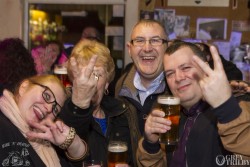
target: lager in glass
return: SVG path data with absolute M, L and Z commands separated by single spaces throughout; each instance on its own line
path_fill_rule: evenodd
M 71 87 L 71 83 L 68 77 L 67 70 L 67 68 L 62 65 L 55 65 L 54 72 L 54 73 L 61 81 L 66 88 L 67 88 Z
M 126 164 L 127 162 L 128 151 L 127 144 L 125 142 L 117 141 L 111 141 L 108 146 L 108 167 L 115 167 L 116 164 Z
M 159 96 L 157 100 L 159 106 L 162 111 L 164 111 L 165 115 L 165 118 L 171 120 L 172 124 L 171 125 L 171 129 L 169 130 L 165 133 L 160 134 L 160 139 L 159 139 L 161 143 L 164 143 L 168 145 L 173 145 L 177 144 L 179 136 L 178 134 L 179 130 L 180 109 L 180 100 L 178 97 L 163 95 L 165 96 Z

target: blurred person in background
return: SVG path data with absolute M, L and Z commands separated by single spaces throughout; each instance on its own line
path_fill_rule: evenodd
M 36 73 L 34 61 L 31 56 L 30 52 L 25 48 L 24 43 L 21 39 L 17 38 L 7 38 L 0 41 L 0 87 L 5 88 L 11 91 L 13 91 L 16 86 L 17 85 L 24 79 L 31 76 L 35 75 Z M 3 92 L 1 91 L 0 95 Z
M 81 36 L 79 40 L 84 39 L 95 40 L 99 42 L 103 41 L 102 40 L 100 31 L 95 27 L 93 26 L 85 26 L 87 27 L 83 28 Z M 66 50 L 65 48 L 65 51 L 68 57 L 70 56 L 72 51 L 74 47 L 75 46 L 70 46 L 72 47 L 68 47 Z
M 83 29 L 81 39 L 84 39 L 95 40 L 99 42 L 101 42 L 101 35 L 99 31 L 98 29 L 97 31 L 97 28 L 90 26 L 88 26 Z
M 58 41 L 49 41 L 43 46 L 39 46 L 32 49 L 31 53 L 34 60 L 36 66 L 36 70 L 39 75 L 42 74 L 48 74 L 53 73 L 54 66 L 57 64 L 62 65 L 68 60 L 66 53 L 65 53 L 63 45 Z

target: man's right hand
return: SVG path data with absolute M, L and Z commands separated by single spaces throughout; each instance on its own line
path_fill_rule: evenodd
M 230 85 L 234 96 L 237 96 L 235 97 L 243 95 L 247 93 L 250 93 L 250 87 L 249 83 L 246 82 L 242 80 L 232 80 L 231 82 L 230 80 Z
M 171 121 L 167 119 L 164 118 L 165 114 L 164 112 L 158 109 L 154 109 L 150 114 L 147 119 L 145 125 L 145 136 L 146 140 L 152 143 L 154 143 L 158 142 L 159 138 L 159 133 L 165 133 L 169 130 L 171 129 Z
M 95 63 L 96 63 L 97 56 L 93 56 L 90 60 L 88 64 L 85 66 L 78 64 L 75 58 L 70 58 L 69 63 L 69 68 L 71 69 L 73 77 L 73 82 L 72 80 L 73 85 L 72 90 L 72 102 L 77 106 L 83 109 L 87 108 L 90 106 L 91 100 L 94 94 L 95 94 L 97 90 L 98 76 L 97 78 L 93 75 Z

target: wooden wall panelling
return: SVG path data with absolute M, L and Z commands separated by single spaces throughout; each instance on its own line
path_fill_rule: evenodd
M 163 1 L 167 1 L 168 0 L 156 0 L 155 4 L 155 8 L 175 9 L 176 13 L 176 15 L 189 15 L 190 17 L 190 33 L 192 38 L 195 38 L 196 32 L 196 22 L 197 18 L 227 18 L 228 22 L 227 29 L 227 40 L 231 39 L 230 38 L 230 34 L 232 29 L 232 20 L 241 20 L 246 21 L 247 19 L 250 23 L 250 10 L 248 7 L 248 0 L 236 0 L 237 4 L 237 8 L 232 10 L 232 6 L 233 0 L 230 0 L 230 6 L 228 7 L 176 7 L 172 7 L 174 6 L 168 7 L 166 2 L 164 4 Z M 242 32 L 242 43 L 246 42 L 250 43 L 250 33 L 249 31 L 247 32 Z M 161 5 L 163 4 L 164 6 Z

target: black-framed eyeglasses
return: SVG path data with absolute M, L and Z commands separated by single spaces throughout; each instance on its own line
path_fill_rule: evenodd
M 163 44 L 168 42 L 167 40 L 159 38 L 150 38 L 152 39 L 147 40 L 143 38 L 137 38 L 133 39 L 130 41 L 132 45 L 133 44 L 134 46 L 138 46 L 141 47 L 145 45 L 148 40 L 149 42 L 149 44 L 152 46 L 161 46 Z
M 51 89 L 48 87 L 39 83 L 31 81 L 31 83 L 39 86 L 45 89 L 44 90 L 42 93 L 42 96 L 43 98 L 47 104 L 53 104 L 52 107 L 52 112 L 55 117 L 57 117 L 57 116 L 60 112 L 62 107 L 60 106 L 56 100 L 55 96 Z

